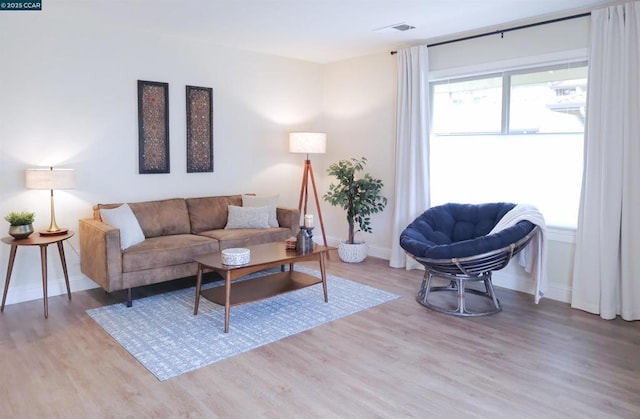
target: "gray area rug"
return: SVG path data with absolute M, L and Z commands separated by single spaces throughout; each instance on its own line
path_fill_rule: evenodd
M 332 321 L 395 299 L 400 296 L 329 274 L 327 275 L 329 303 L 324 303 L 322 285 L 318 284 L 267 299 L 237 306 L 231 308 L 229 334 L 223 333 L 224 319 L 224 307 L 201 297 L 198 315 L 193 315 L 195 287 L 170 292 L 135 300 L 131 309 L 120 303 L 88 310 L 87 314 L 154 375 L 162 381 Z M 319 271 L 297 266 L 296 269 L 320 278 Z M 222 285 L 218 282 L 204 285 L 203 289 Z M 264 275 L 271 272 L 262 272 L 251 276 Z

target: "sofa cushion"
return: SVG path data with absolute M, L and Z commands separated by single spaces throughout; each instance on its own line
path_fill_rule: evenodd
M 269 228 L 267 229 L 229 229 L 213 230 L 199 233 L 202 235 L 219 241 L 219 245 L 221 250 L 226 248 L 241 247 L 273 242 L 284 241 L 291 236 L 291 230 L 287 228 Z
M 231 196 L 221 196 L 194 198 L 190 198 L 186 199 L 189 215 L 192 233 L 197 234 L 204 231 L 219 229 L 224 229 L 228 218 L 228 206 L 233 205 L 240 206 L 242 203 L 241 195 L 233 195 Z
M 104 208 L 100 210 L 101 217 L 104 222 L 120 230 L 120 246 L 122 250 L 124 250 L 131 246 L 139 243 L 145 240 L 145 236 L 136 217 L 127 203 L 118 207 L 110 209 Z
M 265 206 L 269 207 L 269 217 L 268 221 L 269 227 L 279 227 L 279 223 L 277 217 L 277 210 L 276 210 L 278 203 L 279 195 L 267 196 L 242 195 L 242 207 L 261 207 Z
M 136 216 L 144 233 L 147 238 L 179 234 L 186 234 L 190 233 L 190 226 L 189 215 L 185 200 L 181 198 L 170 199 L 135 203 L 130 203 L 129 205 Z
M 148 238 L 143 242 L 130 248 L 123 252 L 122 258 L 123 262 L 123 272 L 131 272 L 149 269 L 166 267 L 179 264 L 193 262 L 194 258 L 200 255 L 213 252 L 216 252 L 220 250 L 218 241 L 211 238 L 189 234 L 179 234 L 175 235 Z
M 242 229 L 253 228 L 258 229 L 269 228 L 268 218 L 269 219 L 269 206 L 259 207 L 243 207 L 230 205 L 228 208 L 228 220 L 225 229 Z

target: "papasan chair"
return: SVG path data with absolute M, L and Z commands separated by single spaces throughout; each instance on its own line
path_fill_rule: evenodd
M 517 205 L 510 203 L 464 204 L 450 203 L 430 208 L 414 220 L 400 235 L 400 245 L 408 254 L 425 267 L 425 274 L 416 298 L 419 303 L 438 312 L 460 316 L 482 316 L 500 312 L 502 308 L 492 286 L 492 272 L 504 268 L 514 256 L 520 252 L 535 235 L 539 227 L 527 220 L 522 220 L 513 225 L 494 232 L 492 230 L 505 215 Z M 452 305 L 452 299 L 436 302 L 430 300 L 431 294 L 437 291 L 448 291 L 456 294 L 457 306 Z M 465 300 L 467 292 L 481 296 L 482 309 L 473 311 L 467 308 Z M 468 282 L 484 283 L 484 290 L 479 287 L 467 287 Z M 445 285 L 436 285 L 433 278 L 442 278 L 449 283 Z

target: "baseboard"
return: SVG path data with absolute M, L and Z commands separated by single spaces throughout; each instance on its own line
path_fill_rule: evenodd
M 28 301 L 35 300 L 43 298 L 43 290 L 41 285 L 35 283 L 27 285 L 20 285 L 12 282 L 10 284 L 6 300 L 7 305 Z M 69 278 L 71 292 L 81 291 L 98 287 L 96 283 L 82 275 L 78 275 Z M 48 297 L 66 294 L 66 288 L 64 278 L 53 279 L 49 278 L 48 283 Z
M 514 272 L 509 272 L 508 269 L 503 271 L 498 271 L 493 274 L 493 283 L 498 286 L 526 293 L 533 295 L 534 291 L 533 285 L 530 279 L 516 275 Z M 7 305 L 39 299 L 43 298 L 42 287 L 36 284 L 22 285 L 11 283 L 6 300 Z M 563 302 L 570 303 L 572 294 L 570 289 L 550 283 L 547 287 L 546 298 Z M 70 285 L 72 293 L 78 291 L 97 288 L 97 284 L 84 275 L 77 275 L 70 277 Z M 66 294 L 66 290 L 64 278 L 48 279 L 48 296 L 51 297 L 59 295 Z M 391 249 L 385 247 L 369 245 L 369 256 L 386 260 L 390 260 Z M 339 246 L 340 239 L 328 236 L 327 241 L 330 246 Z
M 535 291 L 535 286 L 530 278 L 518 276 L 508 271 L 497 271 L 492 274 L 492 282 L 496 286 L 534 295 Z M 552 284 L 548 284 L 544 297 L 554 300 L 566 303 L 571 303 L 571 290 L 569 289 Z
M 369 245 L 369 250 L 368 254 L 373 257 L 389 260 L 391 255 L 391 250 L 388 248 L 373 245 Z M 328 237 L 327 240 L 328 245 L 331 246 L 337 247 L 342 239 L 332 237 Z M 321 244 L 318 240 L 318 238 L 315 238 L 315 242 Z
M 528 276 L 519 276 L 517 270 L 511 271 L 511 265 L 504 269 L 506 270 L 497 271 L 492 274 L 493 283 L 497 286 L 526 293 L 533 295 L 535 291 L 535 286 Z M 565 287 L 559 286 L 549 282 L 544 298 L 548 298 L 554 300 L 567 303 L 571 303 L 571 290 Z M 388 248 L 369 245 L 369 256 L 390 260 L 391 250 Z M 569 242 L 574 235 L 570 230 L 562 237 L 563 231 L 559 231 L 553 238 L 559 241 L 565 241 Z M 338 246 L 341 240 L 334 237 L 328 237 L 327 241 L 330 246 Z M 521 270 L 521 268 L 516 269 Z

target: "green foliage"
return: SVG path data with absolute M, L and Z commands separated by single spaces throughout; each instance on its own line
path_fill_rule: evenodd
M 324 200 L 334 206 L 339 206 L 346 210 L 346 216 L 349 227 L 348 244 L 354 244 L 355 225 L 359 225 L 359 231 L 371 233 L 370 215 L 380 212 L 386 207 L 387 199 L 381 193 L 383 186 L 382 180 L 374 179 L 368 172 L 359 177 L 357 173 L 363 171 L 367 161 L 364 156 L 360 160 L 353 158 L 349 160 L 342 160 L 329 166 L 328 174 L 336 177 L 338 183 L 329 185 L 329 191 L 323 196 Z
M 34 212 L 21 211 L 23 212 L 12 212 L 3 218 L 9 222 L 11 226 L 29 225 L 33 223 L 35 216 Z

